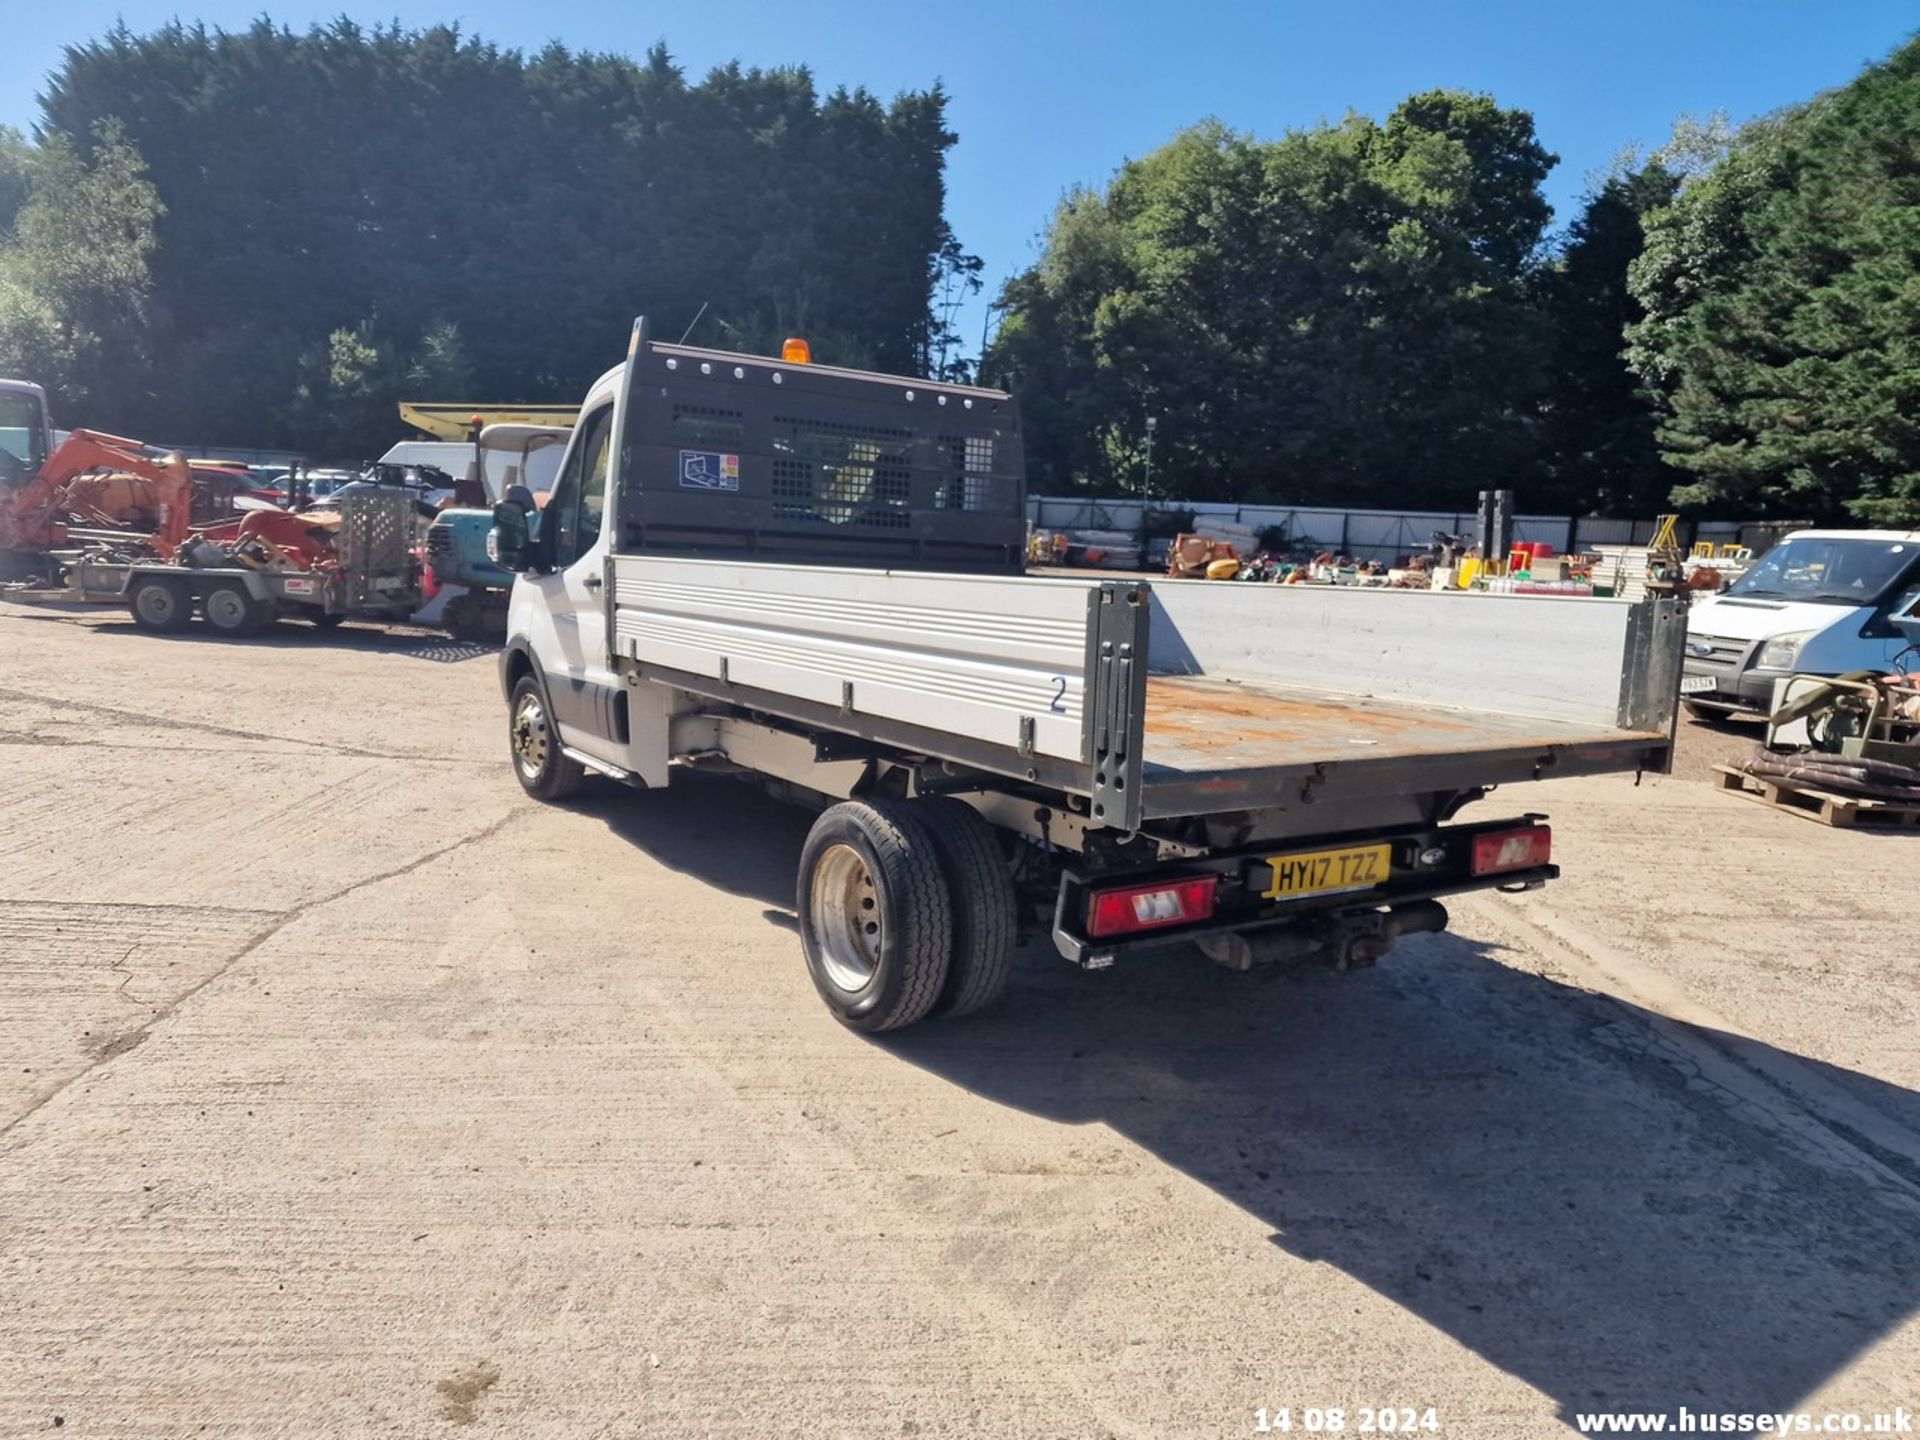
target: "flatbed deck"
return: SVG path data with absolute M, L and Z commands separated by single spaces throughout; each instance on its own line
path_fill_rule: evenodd
M 1168 816 L 1217 807 L 1222 795 L 1243 790 L 1268 799 L 1310 783 L 1317 793 L 1380 793 L 1463 768 L 1486 784 L 1633 768 L 1638 751 L 1649 769 L 1661 766 L 1669 735 L 1657 732 L 1256 683 L 1187 676 L 1153 675 L 1146 682 L 1143 760 L 1147 816 Z

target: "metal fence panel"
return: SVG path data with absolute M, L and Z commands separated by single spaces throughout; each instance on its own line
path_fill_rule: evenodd
M 1478 523 L 1475 514 L 1468 512 L 1395 511 L 1178 501 L 1166 508 L 1190 511 L 1197 517 L 1233 522 L 1257 530 L 1284 529 L 1291 540 L 1382 562 L 1427 551 L 1432 532 L 1470 533 Z M 1141 501 L 1111 498 L 1083 499 L 1035 496 L 1028 499 L 1028 517 L 1040 529 L 1138 531 L 1146 509 Z M 1514 539 L 1549 544 L 1564 553 L 1574 538 L 1575 523 L 1570 517 L 1516 516 L 1514 522 Z M 1633 522 L 1600 522 L 1578 521 L 1578 539 L 1589 544 L 1588 525 L 1632 526 Z

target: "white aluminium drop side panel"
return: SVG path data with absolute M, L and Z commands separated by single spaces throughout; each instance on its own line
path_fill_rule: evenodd
M 1032 719 L 1035 752 L 1072 761 L 1082 759 L 1082 716 L 1089 602 L 1098 580 L 975 576 L 645 556 L 615 556 L 613 645 L 623 658 L 713 678 L 725 677 L 733 683 L 840 708 L 851 685 L 852 711 L 1017 749 L 1024 717 Z

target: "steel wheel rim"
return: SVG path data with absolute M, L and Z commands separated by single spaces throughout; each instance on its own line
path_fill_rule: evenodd
M 203 602 L 206 619 L 218 629 L 227 630 L 240 628 L 246 622 L 248 607 L 246 601 L 234 591 L 227 589 L 219 589 L 208 594 Z
M 522 775 L 530 781 L 537 780 L 546 765 L 550 748 L 550 740 L 545 712 L 537 695 L 529 694 L 522 697 L 514 712 L 510 739 L 515 761 Z
M 165 585 L 154 584 L 142 587 L 135 598 L 135 605 L 141 617 L 152 624 L 167 624 L 177 613 L 178 603 L 174 592 Z
M 862 854 L 849 844 L 835 844 L 822 854 L 815 866 L 810 889 L 812 934 L 827 978 L 836 988 L 852 995 L 869 987 L 877 971 L 884 934 L 876 884 Z

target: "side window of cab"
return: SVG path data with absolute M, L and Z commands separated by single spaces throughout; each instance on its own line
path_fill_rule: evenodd
M 613 407 L 609 401 L 581 420 L 574 442 L 551 494 L 542 523 L 554 525 L 553 568 L 563 570 L 593 547 L 599 536 L 605 509 L 606 488 L 611 458 L 611 423 Z

